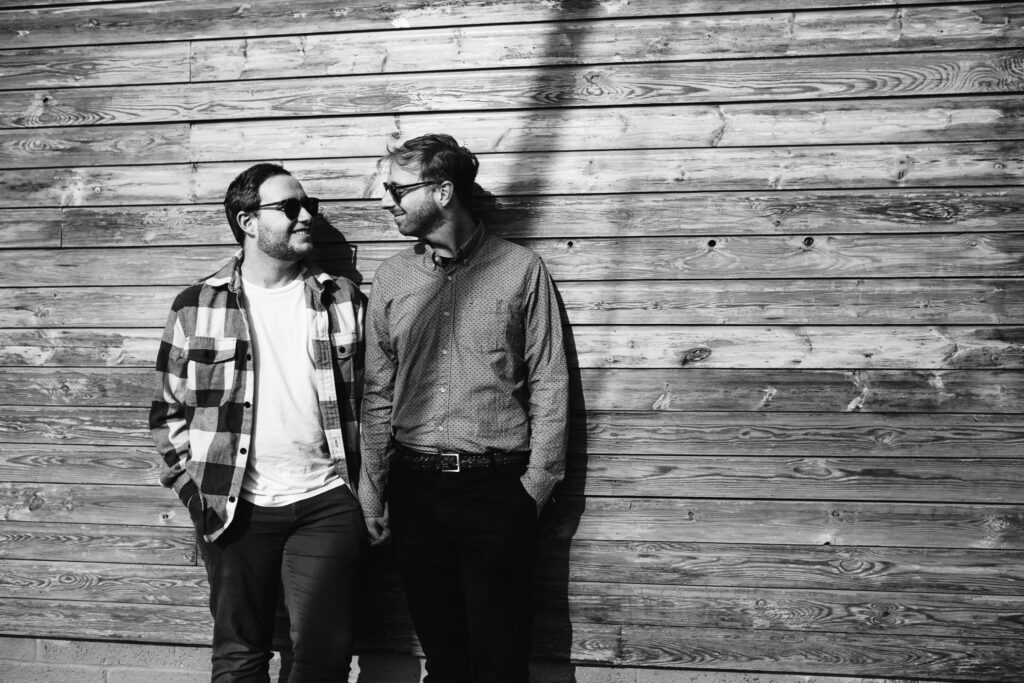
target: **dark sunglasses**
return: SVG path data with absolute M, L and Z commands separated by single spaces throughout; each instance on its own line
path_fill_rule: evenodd
M 319 199 L 314 197 L 307 197 L 303 199 L 290 198 L 276 202 L 260 205 L 258 208 L 262 209 L 267 208 L 282 211 L 289 220 L 296 220 L 300 214 L 302 208 L 305 208 L 308 213 L 314 217 L 318 214 L 319 203 Z
M 385 190 L 390 196 L 396 205 L 400 203 L 403 197 L 416 188 L 427 185 L 436 184 L 442 181 L 422 181 L 422 182 L 400 185 L 393 182 L 384 182 L 383 186 Z

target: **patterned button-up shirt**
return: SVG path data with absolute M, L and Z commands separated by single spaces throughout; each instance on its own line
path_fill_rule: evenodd
M 242 288 L 240 251 L 225 267 L 211 277 L 182 291 L 173 303 L 156 361 L 158 387 L 150 411 L 150 429 L 166 466 L 160 478 L 163 485 L 172 487 L 186 506 L 196 527 L 210 541 L 219 536 L 231 521 L 240 494 L 250 446 L 255 397 L 254 368 L 256 362 Z M 321 417 L 331 457 L 339 474 L 347 479 L 346 455 L 357 464 L 359 452 L 358 418 L 362 379 L 364 296 L 350 280 L 326 274 L 310 263 L 302 262 L 302 272 Z
M 490 451 L 531 451 L 523 485 L 541 507 L 563 475 L 567 437 L 568 380 L 560 317 L 553 285 L 541 258 L 529 250 L 487 233 L 482 226 L 452 260 L 446 262 L 423 243 L 410 247 L 388 259 L 376 270 L 367 315 L 366 379 L 362 417 L 363 455 L 360 498 L 366 516 L 382 516 L 390 438 L 417 449 L 482 453 Z

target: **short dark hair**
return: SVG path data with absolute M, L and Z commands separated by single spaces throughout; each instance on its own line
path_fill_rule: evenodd
M 378 161 L 378 167 L 386 163 L 393 163 L 402 168 L 414 165 L 419 166 L 419 177 L 423 180 L 440 181 L 447 180 L 453 183 L 455 195 L 462 205 L 472 212 L 474 185 L 479 165 L 477 158 L 469 149 L 460 145 L 452 136 L 445 134 L 427 134 L 407 141 L 396 147 L 388 146 L 388 152 Z
M 259 190 L 263 183 L 270 178 L 279 175 L 292 175 L 280 165 L 269 163 L 260 163 L 250 167 L 235 177 L 229 186 L 223 201 L 228 222 L 236 241 L 240 244 L 244 243 L 245 234 L 237 222 L 237 214 L 242 211 L 251 212 L 256 212 L 261 204 Z

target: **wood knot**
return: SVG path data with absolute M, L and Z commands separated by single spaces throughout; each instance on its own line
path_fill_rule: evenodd
M 712 353 L 712 349 L 705 347 L 695 347 L 684 352 L 680 365 L 684 366 L 702 361 L 708 358 Z

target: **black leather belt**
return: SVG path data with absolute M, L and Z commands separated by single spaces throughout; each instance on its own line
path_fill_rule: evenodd
M 503 452 L 492 452 L 477 454 L 449 451 L 428 452 L 411 449 L 401 444 L 395 443 L 401 465 L 409 469 L 421 471 L 436 471 L 454 473 L 469 469 L 477 469 L 501 465 L 524 464 L 529 460 L 529 451 Z

